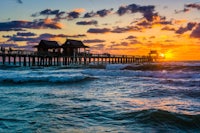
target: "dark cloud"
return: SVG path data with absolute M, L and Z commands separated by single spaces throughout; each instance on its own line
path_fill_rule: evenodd
M 109 9 L 103 9 L 96 12 L 93 11 L 85 13 L 84 16 L 84 18 L 99 17 L 104 17 L 111 13 L 113 10 L 113 8 Z
M 48 39 L 57 37 L 64 38 L 79 38 L 86 37 L 86 35 L 84 34 L 71 35 L 61 34 L 56 34 L 58 35 L 47 33 L 43 33 L 45 34 L 42 34 L 38 37 L 42 39 L 42 38 L 45 39 L 43 38 Z
M 182 9 L 184 10 L 175 10 L 175 12 L 176 14 L 181 13 L 185 13 L 190 11 L 190 9 L 186 8 Z
M 116 47 L 125 46 L 125 47 L 130 45 L 129 44 L 128 42 L 123 42 L 119 43 L 113 43 L 110 47 L 112 50 L 114 46 L 116 49 Z
M 73 12 L 66 13 L 68 14 L 67 18 L 69 19 L 73 19 L 80 18 L 78 17 L 82 14 L 81 13 L 76 11 L 71 11 Z
M 192 31 L 191 36 L 191 37 L 195 38 L 199 38 L 200 40 L 200 23 L 199 23 L 196 28 Z
M 189 22 L 186 27 L 181 27 L 175 32 L 178 34 L 182 34 L 188 31 L 190 31 L 198 24 L 194 22 Z
M 16 35 L 12 35 L 14 36 L 3 36 L 3 38 L 8 38 L 7 42 L 12 41 L 16 42 L 21 41 L 31 41 L 35 40 L 35 38 L 29 37 L 20 36 Z
M 169 27 L 170 26 L 166 26 L 164 27 L 160 30 L 171 31 L 176 31 L 175 28 Z
M 36 34 L 31 32 L 17 32 L 17 36 L 36 36 Z
M 129 40 L 130 39 L 136 39 L 138 37 L 134 36 L 131 35 L 126 38 L 124 38 Z
M 107 28 L 101 28 L 103 29 L 97 28 L 91 28 L 86 32 L 89 33 L 107 33 L 111 31 L 111 29 Z
M 118 11 L 117 9 L 117 14 L 121 16 L 128 13 L 142 13 L 144 17 L 145 18 L 147 19 L 145 20 L 152 21 L 153 21 L 153 17 L 158 15 L 156 14 L 158 13 L 154 13 L 155 6 L 151 5 L 146 6 L 142 6 L 134 4 L 130 4 L 132 5 L 123 6 L 119 7 Z
M 80 21 L 75 24 L 79 25 L 97 25 L 99 23 L 95 20 L 90 20 L 92 21 Z
M 155 19 L 152 19 L 157 16 L 158 16 L 158 13 L 154 13 L 153 10 L 154 12 L 154 6 L 144 6 L 146 7 L 142 7 L 141 13 L 142 11 L 144 18 L 147 18 L 145 19 L 151 22 Z
M 59 14 L 60 11 L 59 10 L 55 10 L 47 9 L 42 11 L 41 10 L 40 15 L 55 15 Z
M 135 26 L 129 26 L 125 27 L 116 27 L 110 32 L 115 33 L 123 33 L 133 31 L 140 31 L 141 29 L 139 27 Z
M 97 44 L 91 47 L 94 49 L 103 49 L 105 46 L 105 44 Z
M 130 44 L 133 44 L 131 45 L 136 44 L 143 44 L 141 42 L 135 39 L 132 39 L 130 42 Z
M 64 13 L 65 12 L 63 12 L 59 10 L 46 9 L 39 12 L 40 13 L 35 13 L 30 16 L 35 17 L 36 17 L 41 15 L 46 16 L 52 15 L 59 16 Z
M 192 4 L 186 4 L 185 7 L 188 8 L 192 8 L 200 10 L 200 4 L 194 3 Z
M 137 23 L 137 27 L 138 26 L 146 28 L 151 28 L 152 27 L 152 23 L 149 22 L 145 20 L 142 21 Z
M 121 42 L 121 44 L 119 45 L 124 46 L 128 46 L 130 44 L 127 42 Z
M 52 40 L 50 39 L 58 37 L 63 38 L 79 38 L 87 36 L 84 34 L 71 35 L 59 34 L 55 35 L 55 34 L 46 33 L 42 34 L 37 37 L 34 37 L 33 35 L 34 33 L 30 33 L 26 32 L 28 33 L 18 33 L 11 36 L 7 35 L 8 36 L 3 36 L 3 38 L 8 38 L 7 42 L 12 41 L 17 42 L 24 41 L 28 43 L 26 44 L 32 44 L 39 43 L 41 39 L 42 40 Z M 30 35 L 32 34 L 32 36 Z
M 10 47 L 14 48 L 18 48 L 18 45 L 17 44 L 9 43 L 0 43 L 0 47 L 9 48 Z
M 51 19 L 46 18 L 48 19 L 43 19 L 35 20 L 31 22 L 32 21 L 16 21 L 4 22 L 0 22 L 0 31 L 24 31 L 24 29 L 49 29 L 47 28 L 52 29 L 60 29 L 62 28 L 62 24 L 58 22 L 56 22 Z
M 55 21 L 60 21 L 62 19 L 66 19 L 66 16 L 62 16 L 67 13 L 66 12 L 58 10 L 46 9 L 44 10 L 43 10 L 39 12 L 35 13 L 30 16 L 35 17 L 37 17 L 42 15 L 43 16 L 56 16 L 52 19 Z
M 101 17 L 105 17 L 106 16 L 112 12 L 113 8 L 107 10 L 106 9 L 100 10 L 95 13 L 97 14 Z
M 93 11 L 91 12 L 85 13 L 84 18 L 90 18 L 95 16 L 97 14 L 93 12 Z
M 30 44 L 22 46 L 15 43 L 0 43 L 0 47 L 8 48 L 12 47 L 10 48 L 19 49 L 33 50 L 33 46 L 35 45 L 31 44 L 30 46 Z
M 168 25 L 172 25 L 172 21 L 167 21 L 163 20 L 162 22 L 162 19 L 159 23 L 158 21 L 157 24 Z M 155 22 L 155 24 L 156 24 L 156 23 Z
M 91 40 L 86 40 L 82 41 L 85 43 L 101 43 L 105 42 L 105 40 L 95 39 Z
M 103 33 L 101 34 L 106 33 L 120 33 L 133 32 L 133 31 L 137 32 L 141 31 L 141 28 L 137 26 L 127 26 L 125 27 L 113 27 L 113 29 L 105 28 L 99 29 L 101 28 L 91 28 L 86 32 L 91 33 Z

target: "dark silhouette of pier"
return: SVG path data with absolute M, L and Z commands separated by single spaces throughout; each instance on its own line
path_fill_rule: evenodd
M 156 60 L 157 56 L 151 56 L 152 52 L 147 56 L 139 56 L 117 55 L 112 55 L 108 53 L 100 54 L 91 54 L 88 49 L 89 49 L 89 47 L 84 45 L 81 41 L 73 40 L 68 39 L 61 47 L 56 41 L 51 41 L 41 40 L 39 44 L 33 47 L 38 49 L 35 51 L 17 50 L 11 49 L 13 48 L 6 49 L 3 47 L 1 47 L 0 52 L 0 61 L 1 65 L 22 66 L 30 66 L 28 67 L 37 66 L 71 66 L 76 65 L 83 66 L 87 66 L 90 64 L 95 64 L 99 65 L 106 64 L 119 64 L 138 63 L 151 62 Z M 152 54 L 156 54 L 155 50 Z

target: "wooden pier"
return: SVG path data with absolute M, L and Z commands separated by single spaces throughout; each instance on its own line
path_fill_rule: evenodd
M 54 53 L 49 53 L 51 52 L 45 53 L 30 51 L 16 50 L 12 51 L 6 50 L 4 51 L 0 51 L 0 65 L 22 66 L 26 66 L 30 67 L 35 66 L 46 66 L 44 67 L 53 66 L 69 66 L 73 64 L 79 65 L 83 65 L 87 66 L 90 64 L 98 65 L 109 64 L 119 64 L 138 63 L 151 62 L 152 58 L 148 56 L 132 56 L 120 55 L 100 54 L 95 54 L 79 53 L 74 56 L 67 56 L 62 54 Z
M 91 64 L 95 65 L 110 64 L 118 64 L 139 63 L 150 62 L 154 61 L 157 57 L 157 55 L 155 51 L 151 52 L 148 56 L 139 56 L 117 55 L 112 55 L 108 53 L 100 54 L 91 54 L 88 49 L 87 51 L 88 46 L 84 45 L 83 42 L 76 40 L 67 39 L 65 43 L 61 46 L 55 41 L 41 40 L 39 44 L 33 47 L 37 49 L 36 51 L 16 50 L 17 49 L 7 48 L 1 47 L 0 52 L 0 65 L 22 66 L 27 66 L 31 67 L 36 66 L 63 66 L 80 65 L 88 66 Z

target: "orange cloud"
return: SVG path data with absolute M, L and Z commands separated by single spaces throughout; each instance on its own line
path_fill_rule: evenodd
M 73 10 L 75 12 L 82 13 L 86 11 L 84 8 L 77 8 Z

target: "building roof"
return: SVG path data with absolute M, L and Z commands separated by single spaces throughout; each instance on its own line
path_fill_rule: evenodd
M 84 45 L 82 41 L 77 40 L 67 39 L 66 42 L 61 46 L 65 48 L 67 47 L 74 48 L 88 48 L 88 46 Z
M 47 49 L 59 48 L 60 47 L 58 43 L 55 41 L 53 41 L 41 40 L 39 44 L 40 45 L 33 46 L 37 48 L 40 47 Z

